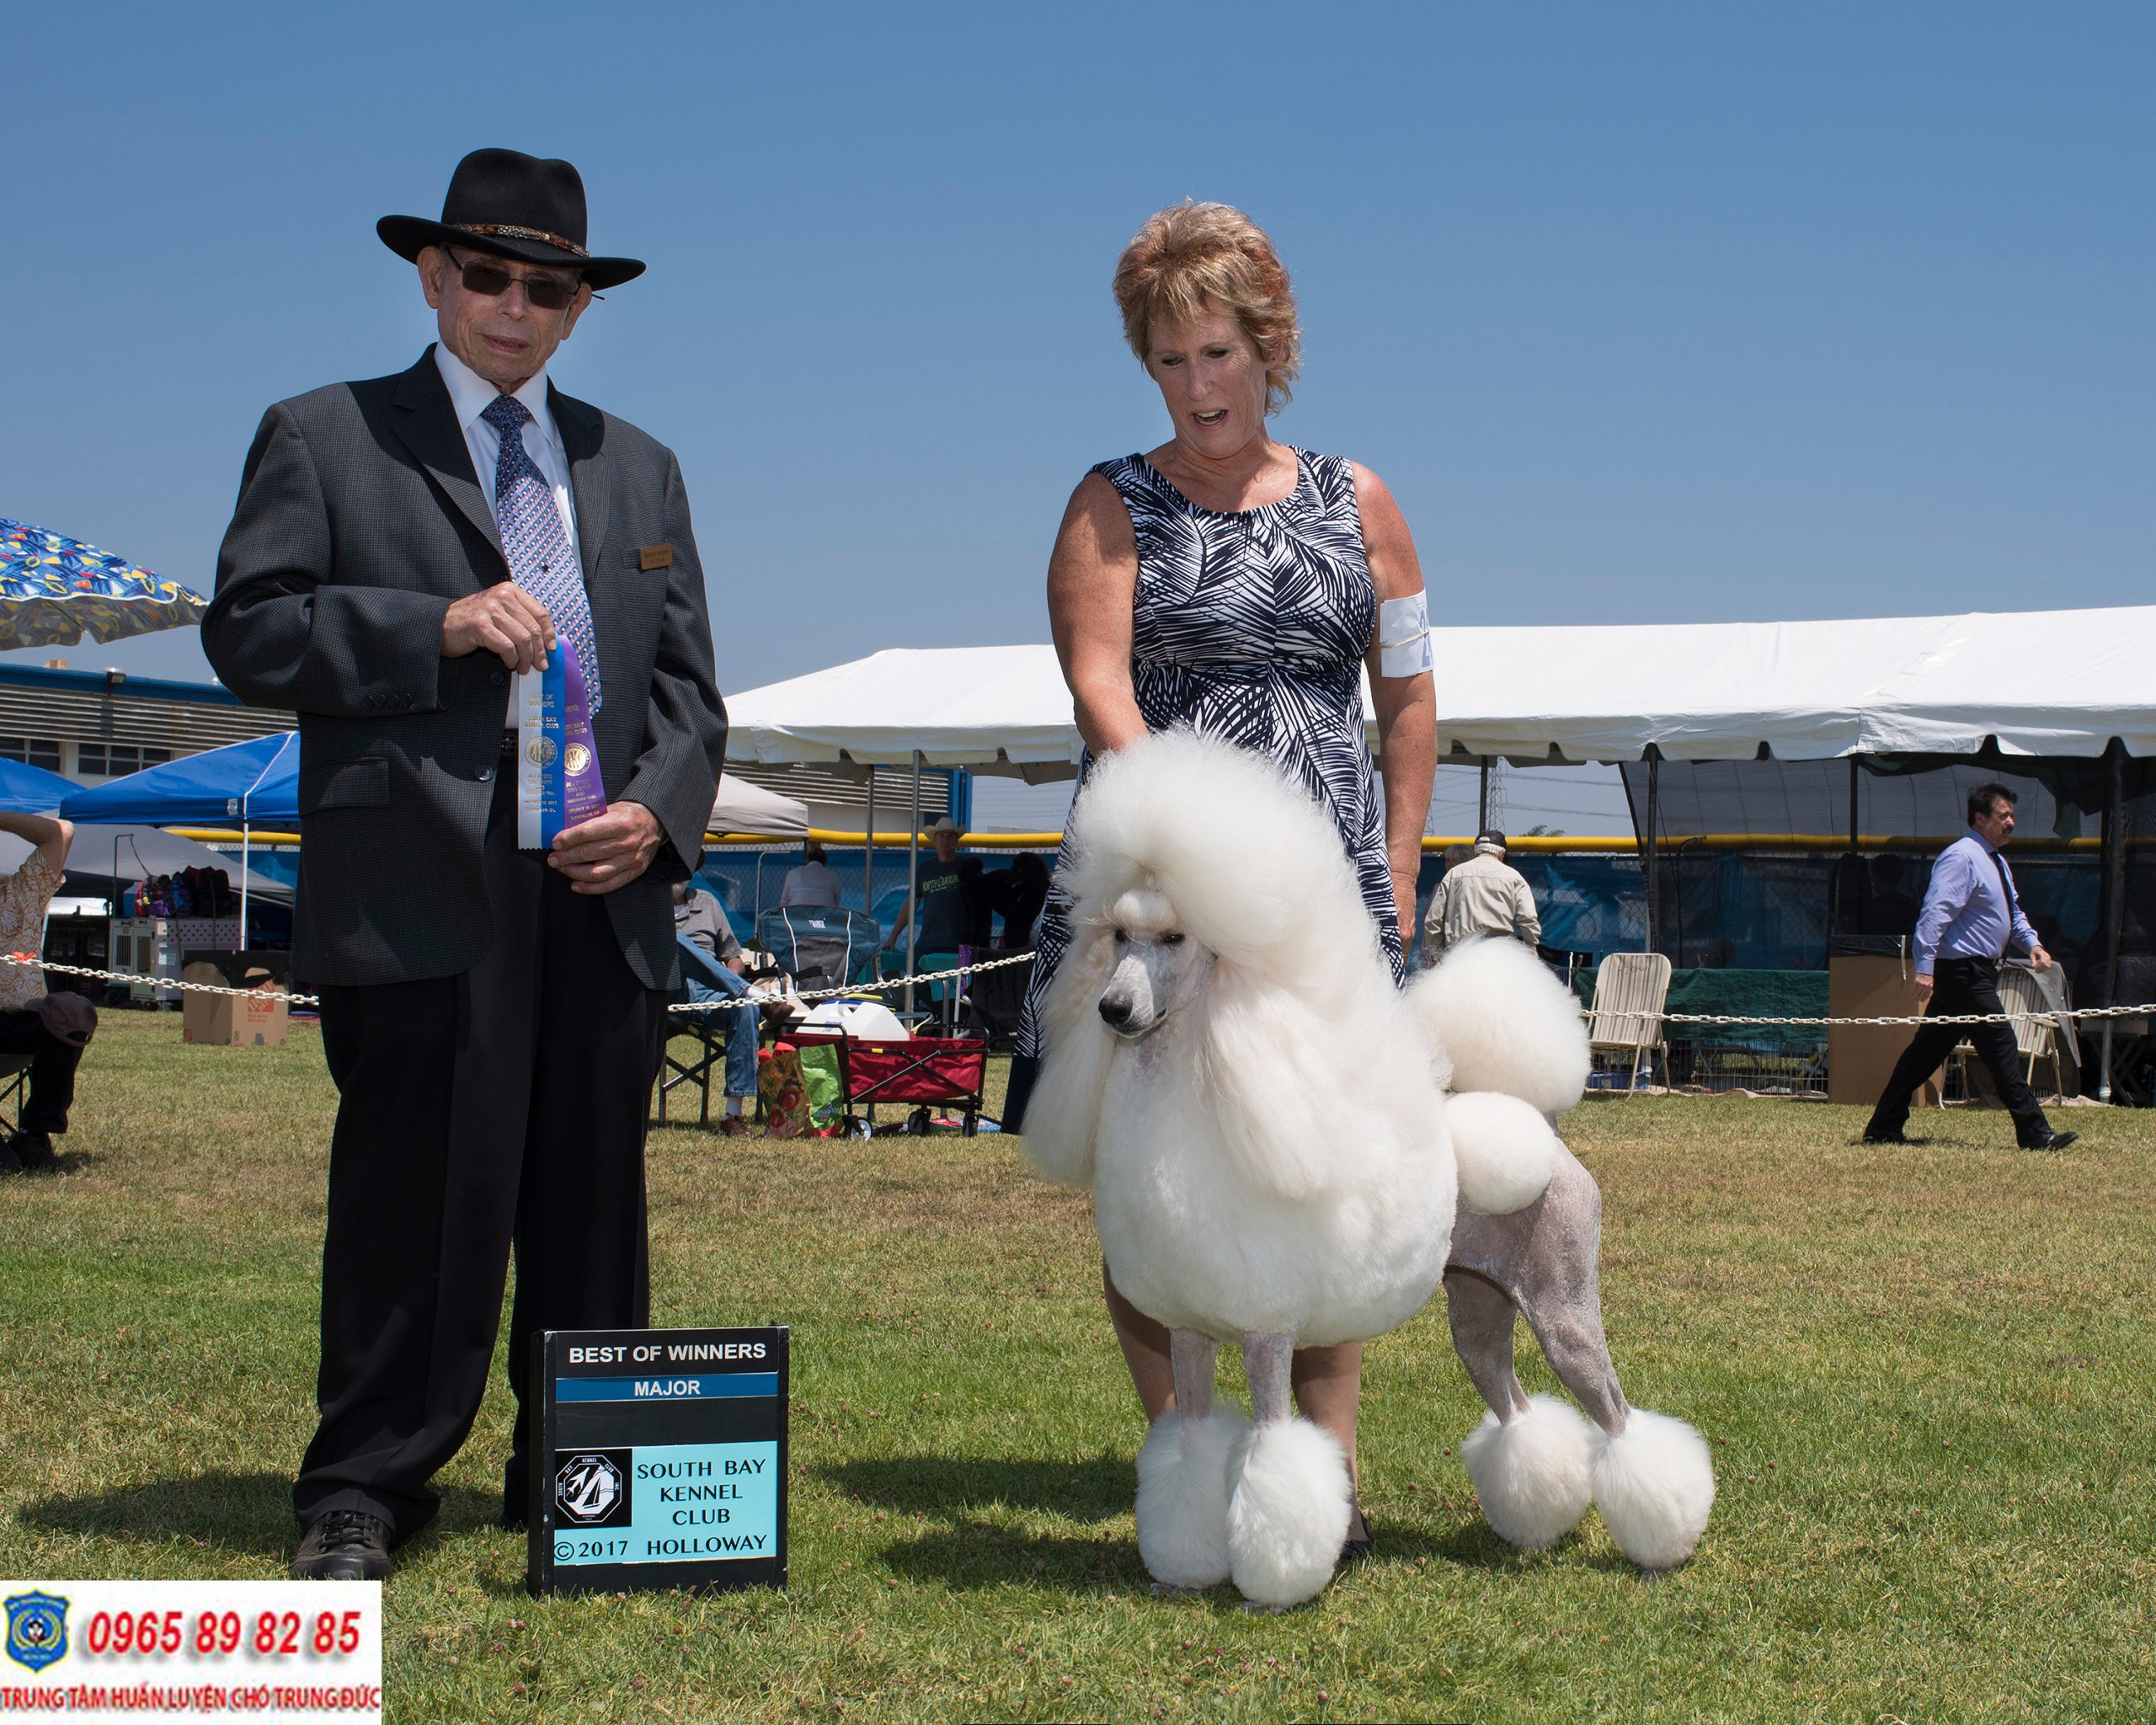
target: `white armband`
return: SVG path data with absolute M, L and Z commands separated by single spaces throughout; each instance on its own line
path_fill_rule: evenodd
M 1433 670 L 1433 663 L 1425 589 L 1403 598 L 1385 601 L 1380 605 L 1379 634 L 1381 675 L 1390 677 L 1407 677 Z

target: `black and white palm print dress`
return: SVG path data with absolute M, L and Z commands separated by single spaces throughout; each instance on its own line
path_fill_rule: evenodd
M 1097 466 L 1124 499 L 1134 528 L 1139 563 L 1134 603 L 1133 681 L 1137 705 L 1150 732 L 1182 724 L 1269 757 L 1303 783 L 1335 820 L 1396 980 L 1405 974 L 1397 913 L 1362 712 L 1359 676 L 1378 612 L 1348 460 L 1297 451 L 1299 483 L 1286 499 L 1249 510 L 1224 513 L 1195 505 L 1140 454 Z M 1038 1057 L 1038 1007 L 1069 942 L 1069 900 L 1052 887 L 1038 935 L 1038 951 L 1016 1044 L 1018 1054 Z

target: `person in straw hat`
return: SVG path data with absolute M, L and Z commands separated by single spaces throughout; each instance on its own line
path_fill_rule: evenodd
M 432 1477 L 462 1445 L 483 1399 L 513 1245 L 517 1266 L 508 1372 L 520 1403 L 536 1331 L 643 1325 L 648 1311 L 643 1155 L 646 1109 L 677 970 L 669 885 L 696 868 L 726 737 L 700 563 L 676 458 L 648 434 L 552 387 L 547 367 L 601 291 L 641 275 L 644 264 L 590 250 L 584 182 L 570 163 L 484 148 L 456 165 L 439 220 L 386 216 L 378 236 L 415 270 L 440 339 L 404 372 L 322 388 L 270 408 L 248 455 L 202 641 L 220 677 L 247 702 L 299 713 L 302 848 L 292 972 L 320 994 L 324 1053 L 341 1097 L 331 1147 L 316 1429 L 293 1493 L 302 1537 L 293 1573 L 331 1579 L 387 1576 L 392 1549 L 435 1514 Z M 542 848 L 520 848 L 512 684 L 572 644 L 590 713 L 590 745 L 567 738 L 558 758 L 586 784 L 594 756 L 606 807 Z M 525 1522 L 530 1481 L 520 1411 L 504 1476 L 504 1523 Z

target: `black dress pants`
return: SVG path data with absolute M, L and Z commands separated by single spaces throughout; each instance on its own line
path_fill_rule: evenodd
M 50 1033 L 36 1010 L 12 1007 L 0 1010 L 0 1052 L 30 1055 L 26 1096 L 18 1126 L 24 1134 L 53 1135 L 65 1134 L 74 1093 L 76 1073 L 83 1049 Z
M 648 1321 L 643 1153 L 648 1098 L 658 1066 L 665 996 L 642 986 L 624 959 L 601 896 L 577 895 L 541 854 L 515 849 L 514 775 L 504 761 L 491 813 L 483 862 L 495 939 L 472 969 L 451 978 L 321 990 L 323 1046 L 341 1097 L 331 1153 L 323 1274 L 318 1429 L 304 1456 L 293 1498 L 302 1525 L 329 1509 L 354 1509 L 383 1516 L 400 1540 L 431 1519 L 440 1504 L 429 1481 L 462 1445 L 479 1410 L 494 1347 L 512 1243 L 517 1268 L 508 1365 L 519 1414 L 504 1480 L 504 1514 L 518 1522 L 526 1514 L 526 1404 L 531 1336 L 541 1329 L 638 1327 Z
M 1865 1132 L 1869 1138 L 1898 1135 L 1906 1124 L 1915 1091 L 1938 1068 L 1965 1034 L 1992 1076 L 1999 1096 L 2013 1116 L 2020 1144 L 2032 1148 L 2048 1141 L 2052 1130 L 2023 1077 L 2012 1028 L 2004 1023 L 1974 1026 L 1921 1025 L 1896 1065 Z M 1951 1016 L 2002 1013 L 1996 959 L 1940 958 L 1935 964 L 1935 988 L 1926 1016 Z

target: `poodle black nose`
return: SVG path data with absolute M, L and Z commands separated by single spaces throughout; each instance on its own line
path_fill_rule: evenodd
M 1109 996 L 1102 997 L 1097 1006 L 1100 1015 L 1110 1027 L 1119 1028 L 1128 1024 L 1132 1016 L 1132 1004 L 1129 1000 L 1119 996 Z

